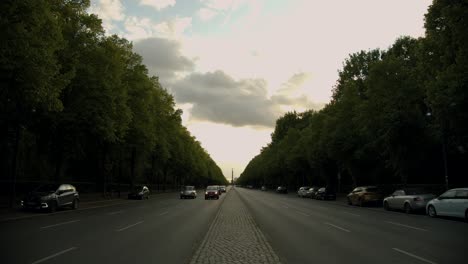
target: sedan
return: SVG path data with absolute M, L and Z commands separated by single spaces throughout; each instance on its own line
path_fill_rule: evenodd
M 322 187 L 324 188 L 320 188 L 315 195 L 315 199 L 322 200 L 336 200 L 336 195 L 335 191 L 331 188 L 327 187 Z
M 307 190 L 311 189 L 309 188 L 311 187 L 300 187 L 298 191 L 297 190 L 297 195 L 300 197 L 305 197 L 306 195 Z
M 276 191 L 278 193 L 280 193 L 287 194 L 288 192 L 287 188 L 283 186 L 279 186 Z
M 352 192 L 347 195 L 347 201 L 349 205 L 356 205 L 363 206 L 366 204 L 373 203 L 377 203 L 382 201 L 382 197 L 377 187 L 375 186 L 362 186 L 364 187 L 359 187 L 355 188 Z
M 383 202 L 383 206 L 385 210 L 397 209 L 398 210 L 404 210 L 407 214 L 417 210 L 423 210 L 426 208 L 426 204 L 436 196 L 422 189 L 400 189 L 393 192 L 391 196 L 385 198 Z
M 468 221 L 468 188 L 459 188 L 453 189 L 447 191 L 438 197 L 428 202 L 426 207 L 426 211 L 428 215 L 432 217 L 443 216 L 458 217 L 463 218 Z
M 305 197 L 310 198 L 315 198 L 316 194 L 320 188 L 321 187 L 311 187 L 313 188 L 309 188 L 306 192 Z
M 197 193 L 194 186 L 184 186 L 181 191 L 180 194 L 180 199 L 191 198 L 191 199 L 195 199 L 197 197 Z
M 219 187 L 215 185 L 210 185 L 212 186 L 207 186 L 205 193 L 205 200 L 210 199 L 219 199 L 220 193 Z

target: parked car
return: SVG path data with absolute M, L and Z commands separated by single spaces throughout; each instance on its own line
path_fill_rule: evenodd
M 426 207 L 426 211 L 429 216 L 434 217 L 441 216 L 445 216 L 465 218 L 466 221 L 468 221 L 468 188 L 458 188 L 456 189 L 452 189 L 447 191 L 438 197 L 428 202 Z
M 279 186 L 276 191 L 278 193 L 280 193 L 287 194 L 288 192 L 287 188 L 283 186 Z
M 322 187 L 317 191 L 315 195 L 315 199 L 322 200 L 336 200 L 336 192 L 330 187 Z
M 307 190 L 311 188 L 307 186 L 303 187 L 300 187 L 297 192 L 297 195 L 300 197 L 305 197 Z
M 379 189 L 375 186 L 361 186 L 363 187 L 358 187 L 353 190 L 352 192 L 347 195 L 347 201 L 349 205 L 356 205 L 363 206 L 367 204 L 374 203 L 380 203 L 382 200 L 382 196 L 379 191 Z
M 267 191 L 267 190 L 266 186 L 262 186 L 261 189 L 261 191 Z
M 407 214 L 417 210 L 425 210 L 427 203 L 436 196 L 427 191 L 420 189 L 410 188 L 412 189 L 402 189 L 394 191 L 391 196 L 387 197 L 383 200 L 383 206 L 385 210 L 397 209 L 398 210 L 404 210 Z
M 195 199 L 197 197 L 197 193 L 195 187 L 193 186 L 184 186 L 181 191 L 180 194 L 180 199 L 191 198 L 191 199 Z
M 310 198 L 315 198 L 315 196 L 317 192 L 320 188 L 321 187 L 312 187 L 308 189 L 305 194 L 305 197 Z
M 73 209 L 77 209 L 79 206 L 79 194 L 74 186 L 69 184 L 46 184 L 41 186 L 40 186 L 31 192 L 22 200 L 20 201 L 22 209 L 39 209 L 37 210 L 45 209 L 51 212 L 55 212 L 57 209 L 69 206 Z
M 130 192 L 128 195 L 128 199 L 139 199 L 137 200 L 149 199 L 150 192 L 147 186 L 135 186 Z
M 219 187 L 216 185 L 210 185 L 212 186 L 207 186 L 205 193 L 205 200 L 210 199 L 214 199 L 212 198 L 219 199 L 220 194 Z

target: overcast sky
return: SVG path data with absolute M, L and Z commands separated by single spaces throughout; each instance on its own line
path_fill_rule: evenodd
M 419 37 L 424 35 L 424 15 L 432 1 L 426 0 L 247 0 L 92 0 L 90 11 L 100 17 L 108 34 L 117 34 L 134 42 L 134 50 L 141 55 L 151 74 L 159 77 L 161 82 L 175 97 L 178 107 L 184 110 L 183 123 L 207 150 L 230 180 L 232 167 L 237 178 L 247 164 L 269 141 L 276 119 L 287 111 L 303 111 L 307 109 L 319 109 L 330 100 L 331 91 L 338 77 L 337 71 L 350 53 L 377 48 L 386 49 L 399 37 L 405 35 Z

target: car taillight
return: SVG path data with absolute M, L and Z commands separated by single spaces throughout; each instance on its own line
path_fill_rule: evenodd
M 422 198 L 420 197 L 416 197 L 412 199 L 415 201 L 422 201 Z

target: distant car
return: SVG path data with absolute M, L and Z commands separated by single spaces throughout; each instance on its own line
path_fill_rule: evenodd
M 427 203 L 436 196 L 422 189 L 409 188 L 411 189 L 402 189 L 394 191 L 391 196 L 387 197 L 383 200 L 383 206 L 385 210 L 397 209 L 398 210 L 403 210 L 407 213 L 410 213 L 414 211 L 421 210 L 425 210 Z
M 317 191 L 315 195 L 315 199 L 322 200 L 336 200 L 336 194 L 334 190 L 330 187 L 322 187 Z
M 184 186 L 181 191 L 180 194 L 180 199 L 191 198 L 191 199 L 195 199 L 197 197 L 197 193 L 194 186 Z
M 220 187 L 221 193 L 226 193 L 226 186 L 222 185 Z
M 456 189 L 452 189 L 447 191 L 438 197 L 428 202 L 426 207 L 426 211 L 429 216 L 434 217 L 441 216 L 445 216 L 465 218 L 466 221 L 468 221 L 468 188 L 458 188 Z
M 280 193 L 287 194 L 288 192 L 287 188 L 283 186 L 279 186 L 276 191 L 278 193 Z
M 79 206 L 79 194 L 74 186 L 69 184 L 46 184 L 37 188 L 31 192 L 20 202 L 23 209 L 45 209 L 51 212 L 55 212 L 57 209 L 69 206 L 73 209 L 77 209 Z
M 267 190 L 266 186 L 262 186 L 261 189 L 261 191 L 267 191 Z
M 149 199 L 150 192 L 147 186 L 135 186 L 130 192 L 128 195 L 128 199 L 139 199 L 137 200 Z
M 304 197 L 309 198 L 315 198 L 315 196 L 317 192 L 320 188 L 318 187 L 312 187 L 308 189 L 305 194 Z
M 220 194 L 219 187 L 215 185 L 210 185 L 212 186 L 207 186 L 205 193 L 205 200 L 210 199 L 219 199 Z
M 306 195 L 308 189 L 309 191 L 310 187 L 306 186 L 303 186 L 305 187 L 300 187 L 297 192 L 297 195 L 300 197 L 305 197 Z
M 359 187 L 355 188 L 352 192 L 347 195 L 347 201 L 349 205 L 356 205 L 363 206 L 367 204 L 373 203 L 376 204 L 381 202 L 382 200 L 382 196 L 379 191 L 379 189 L 375 186 L 361 186 L 363 187 Z

